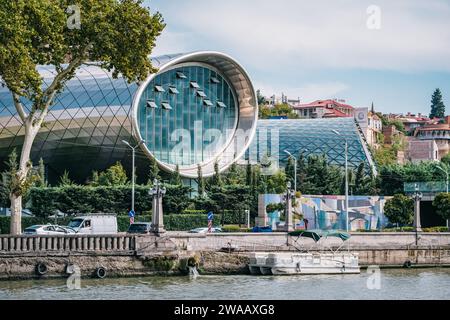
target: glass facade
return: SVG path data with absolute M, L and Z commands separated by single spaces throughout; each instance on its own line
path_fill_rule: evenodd
M 348 162 L 349 168 L 357 168 L 362 161 L 366 164 L 366 170 L 376 171 L 368 146 L 354 118 L 349 117 L 347 118 L 313 119 L 277 120 L 259 120 L 257 127 L 257 134 L 250 147 L 246 157 L 253 161 L 261 162 L 262 158 L 267 155 L 271 158 L 279 161 L 280 165 L 283 166 L 287 163 L 289 156 L 284 150 L 286 150 L 297 157 L 299 153 L 303 152 L 304 156 L 325 154 L 330 163 L 336 165 L 344 167 L 345 163 L 345 138 L 348 143 Z M 338 131 L 341 135 L 334 134 L 333 130 Z
M 126 170 L 131 171 L 131 151 L 121 140 L 129 141 L 134 146 L 141 138 L 146 140 L 146 145 L 136 149 L 136 167 L 138 179 L 146 182 L 150 155 L 156 157 L 162 170 L 171 171 L 175 162 L 183 166 L 182 177 L 193 178 L 197 177 L 197 164 L 202 165 L 204 176 L 212 175 L 214 162 L 219 163 L 219 170 L 223 170 L 244 152 L 255 131 L 257 114 L 256 95 L 250 80 L 244 69 L 232 58 L 219 52 L 202 51 L 182 54 L 166 55 L 152 58 L 152 64 L 161 71 L 151 76 L 143 84 L 129 83 L 121 77 L 114 79 L 111 73 L 93 63 L 81 66 L 72 79 L 65 84 L 64 88 L 57 96 L 32 146 L 31 159 L 36 166 L 41 157 L 46 165 L 49 181 L 56 183 L 65 170 L 69 172 L 70 178 L 78 182 L 85 182 L 94 170 L 103 170 L 120 160 Z M 24 128 L 14 106 L 10 91 L 0 80 L 0 171 L 5 170 L 5 162 L 14 148 L 20 153 L 24 138 Z M 44 88 L 51 83 L 55 75 L 55 69 L 50 66 L 39 66 L 38 70 L 44 81 Z M 235 132 L 240 129 L 248 130 L 249 135 L 244 137 L 245 143 L 236 143 Z M 187 146 L 179 153 L 170 151 L 181 142 Z M 30 101 L 22 101 L 29 112 Z
M 94 65 L 83 65 L 78 69 L 74 78 L 67 82 L 62 92 L 58 94 L 33 145 L 31 156 L 33 164 L 37 165 L 40 158 L 44 160 L 50 180 L 57 179 L 66 169 L 69 173 L 71 178 L 83 182 L 94 170 L 102 170 L 117 161 L 121 161 L 126 169 L 130 169 L 131 152 L 123 145 L 122 140 L 132 141 L 131 104 L 133 96 L 138 87 L 135 83 L 130 84 L 123 78 L 114 79 L 108 71 Z M 23 142 L 24 129 L 12 101 L 11 94 L 7 88 L 0 85 L 0 169 L 4 170 L 4 162 L 14 148 L 19 153 Z M 41 65 L 38 69 L 43 78 L 46 86 L 52 81 L 55 71 L 53 67 Z M 143 153 L 139 153 L 137 161 L 144 167 L 147 160 Z M 26 109 L 30 110 L 30 101 L 23 101 Z
M 233 135 L 237 120 L 237 104 L 235 94 L 225 78 L 215 70 L 204 65 L 185 65 L 176 67 L 155 76 L 147 85 L 140 98 L 137 115 L 140 134 L 149 150 L 159 161 L 173 165 L 188 166 L 211 160 Z

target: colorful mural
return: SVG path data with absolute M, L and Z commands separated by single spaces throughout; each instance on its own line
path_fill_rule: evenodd
M 345 230 L 345 196 L 305 195 L 297 199 L 294 208 L 294 224 L 296 229 L 338 229 Z M 387 226 L 388 220 L 384 215 L 384 209 L 385 201 L 391 197 L 375 196 L 349 196 L 349 230 L 353 231 L 360 230 L 376 230 Z M 283 224 L 282 212 L 271 212 L 267 214 L 267 223 L 273 228 L 280 223 Z M 282 203 L 282 195 L 272 194 L 265 194 L 263 209 L 270 203 Z

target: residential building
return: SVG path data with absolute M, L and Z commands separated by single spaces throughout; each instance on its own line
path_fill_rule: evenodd
M 450 152 L 450 116 L 445 116 L 443 123 L 439 123 L 427 124 L 415 129 L 414 133 L 414 137 L 420 140 L 431 140 L 435 142 L 438 148 L 438 158 L 439 160 Z
M 305 118 L 309 119 L 314 118 L 331 118 L 350 117 L 354 115 L 354 107 L 347 104 L 345 104 L 345 100 L 328 99 L 326 100 L 317 100 L 310 103 L 302 104 L 298 104 L 294 106 L 294 110 L 296 111 L 300 118 Z

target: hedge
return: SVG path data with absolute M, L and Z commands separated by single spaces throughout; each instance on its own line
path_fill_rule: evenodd
M 128 212 L 131 201 L 131 186 L 102 186 L 96 187 L 75 185 L 73 186 L 38 188 L 32 188 L 29 193 L 30 202 L 31 204 L 29 209 L 37 216 L 46 217 L 53 214 L 57 209 L 68 214 L 74 214 L 94 212 L 125 214 Z M 191 187 L 181 186 L 165 185 L 167 192 L 163 199 L 163 208 L 166 213 L 180 213 L 187 209 L 190 203 L 188 195 Z M 139 185 L 135 185 L 135 211 L 138 213 L 151 210 L 152 202 L 152 197 L 148 194 L 152 186 Z
M 195 228 L 206 227 L 208 226 L 207 215 L 193 214 L 174 214 L 172 215 L 164 215 L 164 221 L 165 229 L 171 231 L 187 231 Z M 54 224 L 55 220 L 50 218 L 32 217 L 22 217 L 22 230 L 32 225 L 43 224 L 49 223 Z M 127 231 L 129 224 L 129 216 L 117 216 L 118 230 L 119 232 L 123 232 Z M 0 217 L 0 234 L 8 234 L 10 230 L 10 217 Z M 151 221 L 151 217 L 148 215 L 136 215 L 135 222 L 147 222 Z M 70 217 L 56 219 L 58 225 L 67 225 L 70 220 Z M 220 219 L 220 215 L 216 215 L 214 221 L 214 225 L 218 226 Z

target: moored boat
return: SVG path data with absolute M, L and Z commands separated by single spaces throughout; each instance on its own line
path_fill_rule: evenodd
M 265 275 L 269 274 L 276 275 L 303 274 L 345 274 L 360 273 L 359 260 L 358 253 L 347 251 L 339 251 L 340 247 L 334 251 L 330 249 L 326 251 L 322 250 L 309 252 L 277 252 L 269 253 L 255 252 L 250 256 L 249 269 L 252 274 L 261 274 Z M 330 230 L 332 231 L 314 230 L 298 230 L 288 234 L 293 237 L 311 238 L 317 243 L 322 239 L 324 240 L 329 237 L 337 237 L 344 241 L 350 239 L 350 234 L 345 232 Z

